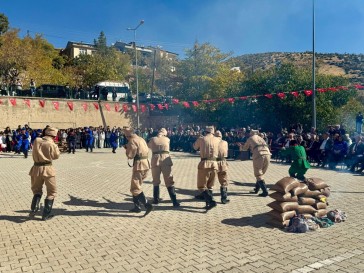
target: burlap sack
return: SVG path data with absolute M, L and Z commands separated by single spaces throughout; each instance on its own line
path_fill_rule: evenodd
M 298 186 L 300 183 L 297 179 L 290 177 L 285 177 L 280 180 L 274 185 L 269 189 L 271 190 L 283 193 L 287 193 L 291 190 Z
M 302 197 L 310 197 L 314 198 L 319 195 L 323 195 L 322 194 L 319 190 L 311 191 L 312 190 L 307 190 L 306 192 L 299 196 Z
M 307 183 L 309 190 L 315 191 L 313 190 L 319 190 L 328 187 L 328 184 L 327 186 L 326 182 L 319 178 L 307 178 L 305 182 Z
M 284 221 L 280 221 L 276 219 L 272 218 L 273 219 L 269 219 L 266 223 L 271 226 L 279 228 L 284 228 L 288 226 L 289 224 L 289 220 Z
M 292 196 L 296 196 L 304 194 L 308 189 L 308 186 L 306 184 L 302 183 L 301 182 L 298 186 L 291 190 L 290 191 L 290 192 Z
M 303 215 L 306 219 L 310 219 L 314 216 L 311 214 L 303 214 Z
M 325 209 L 327 208 L 327 204 L 323 202 L 318 202 L 316 203 L 312 206 L 318 210 Z
M 294 215 L 295 217 L 296 213 L 295 211 L 289 211 L 281 213 L 275 210 L 272 210 L 268 212 L 268 215 L 272 218 L 277 220 L 283 222 L 287 220 L 290 220 Z
M 307 197 L 298 197 L 298 201 L 299 205 L 311 205 L 311 206 L 317 203 L 317 200 L 313 198 Z
M 320 189 L 321 194 L 327 197 L 329 197 L 331 193 L 330 190 L 330 188 L 329 187 L 325 187 L 327 188 Z
M 281 202 L 275 201 L 268 204 L 268 206 L 272 208 L 272 209 L 282 213 L 284 212 L 293 211 L 291 210 L 296 210 L 298 206 L 298 203 L 296 202 Z
M 297 213 L 300 214 L 311 214 L 317 212 L 317 211 L 318 210 L 313 207 L 309 205 L 299 205 L 296 210 Z
M 270 194 L 269 195 L 269 196 L 277 201 L 284 202 L 296 202 L 298 201 L 298 197 L 296 196 L 291 196 L 291 193 L 286 193 L 274 192 Z
M 314 215 L 317 217 L 325 217 L 327 214 L 327 210 L 325 209 L 321 209 L 317 211 Z

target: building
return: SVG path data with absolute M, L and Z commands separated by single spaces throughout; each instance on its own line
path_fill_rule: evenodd
M 61 51 L 61 54 L 66 55 L 71 58 L 75 58 L 82 54 L 87 55 L 92 55 L 97 50 L 94 44 L 90 44 L 81 42 L 73 42 L 69 41 L 67 44 L 66 48 Z

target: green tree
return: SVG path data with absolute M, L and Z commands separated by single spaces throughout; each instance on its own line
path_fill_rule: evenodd
M 1 35 L 8 31 L 9 27 L 9 23 L 8 19 L 6 15 L 2 13 L 0 13 L 0 35 Z

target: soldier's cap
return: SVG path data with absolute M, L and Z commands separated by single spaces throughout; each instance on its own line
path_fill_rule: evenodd
M 212 133 L 213 135 L 214 131 L 214 127 L 212 126 L 207 126 L 206 125 L 205 132 L 210 133 Z
M 48 127 L 47 129 L 46 127 L 45 134 L 47 136 L 49 136 L 56 137 L 58 132 L 58 129 L 53 127 Z
M 130 136 L 134 134 L 135 133 L 133 128 L 129 127 L 123 127 L 123 131 L 125 136 Z
M 167 134 L 167 130 L 164 128 L 160 128 L 162 129 L 159 129 L 158 133 L 159 131 L 159 134 L 166 136 Z
M 215 137 L 220 137 L 221 139 L 222 135 L 221 131 L 217 130 L 215 133 Z
M 250 130 L 250 134 L 251 136 L 259 134 L 259 130 Z
M 24 127 L 20 130 L 26 130 L 26 128 Z

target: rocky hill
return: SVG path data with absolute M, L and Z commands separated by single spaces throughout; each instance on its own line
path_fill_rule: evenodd
M 320 73 L 335 75 L 341 75 L 349 78 L 350 82 L 364 84 L 364 54 L 351 54 L 325 53 L 316 53 L 316 66 Z M 272 53 L 249 54 L 231 58 L 232 65 L 239 67 L 243 70 L 248 71 L 254 71 L 257 69 L 266 69 L 287 62 L 291 62 L 298 66 L 307 67 L 312 67 L 312 55 L 310 52 L 298 53 L 286 53 L 274 52 Z

